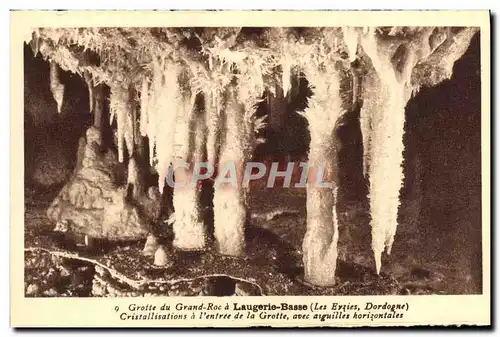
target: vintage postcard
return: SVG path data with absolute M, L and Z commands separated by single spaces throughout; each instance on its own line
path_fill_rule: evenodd
M 11 327 L 255 327 L 337 327 L 490 325 L 490 12 L 484 11 L 11 11 Z

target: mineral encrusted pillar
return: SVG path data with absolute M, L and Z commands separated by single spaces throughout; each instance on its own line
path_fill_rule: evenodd
M 337 258 L 338 225 L 336 209 L 337 189 L 337 141 L 335 135 L 335 125 L 341 114 L 341 99 L 339 95 L 340 83 L 336 73 L 331 73 L 312 76 L 307 76 L 313 87 L 314 93 L 304 114 L 308 121 L 311 138 L 309 156 L 310 172 L 307 187 L 307 228 L 303 243 L 304 278 L 309 283 L 320 286 L 333 286 L 335 282 L 335 274 Z
M 179 187 L 173 186 L 173 203 L 175 215 L 175 221 L 173 225 L 174 237 L 173 245 L 178 249 L 183 250 L 201 250 L 205 248 L 206 244 L 206 230 L 204 224 L 202 213 L 202 207 L 200 197 L 200 189 L 198 184 L 193 184 L 193 170 L 195 163 L 201 161 L 203 148 L 199 134 L 203 132 L 199 123 L 193 123 L 193 119 L 201 119 L 198 108 L 194 106 L 194 100 L 190 93 L 184 92 L 182 102 L 178 111 L 175 132 L 174 166 L 178 163 L 185 167 L 174 168 L 175 182 Z
M 214 195 L 213 199 L 214 211 L 214 233 L 217 249 L 220 254 L 234 256 L 239 256 L 243 254 L 245 245 L 244 234 L 245 223 L 247 215 L 247 201 L 246 189 L 242 186 L 240 177 L 245 163 L 249 156 L 247 146 L 250 135 L 244 127 L 245 123 L 245 104 L 238 98 L 238 89 L 234 86 L 230 86 L 227 93 L 228 97 L 225 110 L 223 111 L 224 125 L 222 132 L 222 143 L 220 149 L 218 169 L 218 176 L 214 184 Z M 224 183 L 220 178 L 222 177 L 229 178 Z M 228 180 L 232 178 L 232 183 Z

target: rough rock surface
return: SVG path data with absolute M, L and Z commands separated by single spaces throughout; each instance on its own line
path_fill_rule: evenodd
M 45 187 L 49 187 L 62 184 L 68 179 L 71 174 L 71 164 L 64 152 L 57 144 L 55 145 L 51 144 L 45 148 L 34 156 L 34 166 L 32 175 L 30 177 L 35 184 Z
M 111 151 L 103 152 L 101 148 L 101 134 L 96 128 L 92 127 L 86 131 L 86 141 L 81 139 L 76 167 L 73 175 L 57 196 L 48 209 L 47 214 L 52 221 L 63 224 L 71 233 L 82 234 L 97 238 L 105 238 L 111 240 L 125 240 L 143 238 L 152 230 L 152 226 L 160 216 L 160 193 L 152 188 L 146 193 L 136 193 L 131 196 L 127 194 L 127 186 L 118 186 L 115 172 L 118 165 L 118 161 L 115 153 Z

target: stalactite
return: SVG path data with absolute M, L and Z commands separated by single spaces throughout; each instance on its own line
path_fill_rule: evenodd
M 40 36 L 40 32 L 38 28 L 35 28 L 32 33 L 31 39 L 29 42 L 29 44 L 32 50 L 35 57 L 38 55 L 40 48 L 41 41 Z
M 335 275 L 337 256 L 338 226 L 336 209 L 337 173 L 337 147 L 334 129 L 337 122 L 342 113 L 340 91 L 340 76 L 333 71 L 326 73 L 313 71 L 306 75 L 312 87 L 313 94 L 308 103 L 308 107 L 303 115 L 307 118 L 311 137 L 309 156 L 309 163 L 313 168 L 313 173 L 323 168 L 325 172 L 323 181 L 330 183 L 330 187 L 318 186 L 314 180 L 309 182 L 307 186 L 307 228 L 303 243 L 304 277 L 306 281 L 316 285 L 325 286 L 331 286 L 335 284 Z
M 358 52 L 359 42 L 359 31 L 357 28 L 347 27 L 343 27 L 342 30 L 344 41 L 351 65 L 352 83 L 352 103 L 355 107 L 359 103 L 360 99 L 368 96 L 367 102 L 362 101 L 369 108 L 362 109 L 359 116 L 360 122 L 360 127 L 362 131 L 363 153 L 363 173 L 366 179 L 368 175 L 368 169 L 370 160 L 369 156 L 370 140 L 368 135 L 370 134 L 371 126 L 370 114 L 366 114 L 366 110 L 371 111 L 375 109 L 372 105 L 377 104 L 377 101 L 370 98 L 376 96 L 376 93 L 372 92 L 367 93 L 362 90 L 367 87 L 363 85 L 364 80 L 368 82 L 373 81 L 369 74 L 362 76 L 358 68 L 360 60 Z M 369 83 L 368 88 L 377 88 L 377 86 Z
M 102 83 L 94 87 L 95 106 L 94 109 L 94 126 L 99 130 L 101 130 L 104 124 L 104 105 L 105 97 L 104 86 Z M 110 117 L 114 115 L 110 114 Z
M 174 137 L 176 126 L 176 119 L 180 109 L 182 109 L 182 99 L 178 79 L 181 67 L 173 61 L 167 59 L 160 63 L 155 63 L 154 94 L 154 110 L 148 113 L 149 119 L 148 136 L 150 136 L 150 142 L 153 141 L 154 145 L 149 148 L 155 147 L 158 161 L 157 168 L 159 176 L 158 182 L 160 191 L 163 191 L 168 171 L 172 161 Z
M 384 250 L 390 255 L 397 228 L 398 209 L 400 204 L 399 198 L 404 176 L 402 167 L 404 146 L 403 142 L 406 104 L 421 85 L 434 85 L 451 76 L 453 64 L 465 51 L 475 31 L 475 28 L 464 28 L 453 37 L 449 37 L 439 44 L 429 39 L 433 31 L 431 27 L 420 31 L 412 41 L 392 45 L 378 39 L 373 29 L 368 29 L 360 38 L 362 48 L 371 61 L 377 80 L 365 84 L 365 96 L 362 116 L 370 121 L 370 127 L 363 126 L 364 138 L 368 137 L 369 145 L 365 157 L 369 163 L 368 167 L 370 186 L 369 194 L 371 213 L 372 243 L 377 273 L 381 270 L 381 257 Z M 394 60 L 397 53 L 398 59 Z
M 134 125 L 132 118 L 129 89 L 117 84 L 111 86 L 110 103 L 110 114 L 116 118 L 117 126 L 117 136 L 118 156 L 119 162 L 123 162 L 124 158 L 124 151 L 127 150 L 129 156 L 133 156 L 134 146 L 133 132 Z
M 356 30 L 350 27 L 343 27 L 342 31 L 343 33 L 344 41 L 346 45 L 349 58 L 350 62 L 353 62 L 356 58 L 357 51 L 358 47 L 358 42 L 359 38 L 358 34 Z
M 63 102 L 65 89 L 65 85 L 61 82 L 60 77 L 60 69 L 56 62 L 52 61 L 50 63 L 50 85 L 51 91 L 55 100 L 57 104 L 57 109 L 58 113 L 61 113 L 62 106 Z
M 391 55 L 386 55 L 380 51 L 380 47 L 373 32 L 369 33 L 361 39 L 363 49 L 370 58 L 379 81 L 377 88 L 371 90 L 375 93 L 364 101 L 376 100 L 377 103 L 371 102 L 363 109 L 367 114 L 371 124 L 369 131 L 369 172 L 370 190 L 369 194 L 371 214 L 372 244 L 377 274 L 381 268 L 381 257 L 384 250 L 390 254 L 398 223 L 397 219 L 400 202 L 399 196 L 403 181 L 403 154 L 404 146 L 403 142 L 405 115 L 404 111 L 408 96 L 408 90 L 407 83 L 410 79 L 408 69 L 404 69 L 400 77 L 391 62 Z
M 382 102 L 378 98 L 378 88 L 381 86 L 380 81 L 376 73 L 372 71 L 363 78 L 363 84 L 361 96 L 363 99 L 363 106 L 360 112 L 360 126 L 362 135 L 363 149 L 363 173 L 366 179 L 368 177 L 372 151 L 370 147 L 371 145 L 371 140 L 370 136 L 372 133 L 372 115 L 383 108 Z
M 164 84 L 164 63 L 160 65 L 160 61 L 156 58 L 153 58 L 152 67 L 153 73 L 149 99 L 148 100 L 147 112 L 148 117 L 146 130 L 149 141 L 150 167 L 154 165 L 156 139 L 157 121 L 157 117 L 160 101 L 159 97 L 166 94 L 167 89 Z M 159 191 L 163 191 L 162 187 Z
M 113 115 L 117 122 L 117 138 L 118 154 L 119 162 L 123 162 L 124 152 L 125 116 L 127 112 L 122 105 L 123 101 L 123 97 L 120 97 L 119 89 L 113 88 L 111 92 L 110 100 L 111 104 L 111 110 Z
M 192 121 L 196 114 L 195 107 L 196 95 L 191 90 L 189 84 L 189 80 L 185 71 L 180 72 L 180 86 L 181 94 L 179 103 L 177 107 L 177 114 L 175 122 L 174 144 L 175 152 L 175 157 L 187 161 L 191 161 L 191 157 L 194 146 L 194 141 L 192 134 L 194 131 L 192 127 L 193 125 Z
M 136 115 L 135 104 L 130 94 L 130 88 L 126 90 L 128 94 L 127 97 L 127 102 L 126 106 L 127 110 L 125 122 L 125 130 L 124 135 L 125 143 L 128 153 L 129 157 L 133 157 L 135 148 L 136 120 Z
M 207 116 L 208 112 L 202 104 L 204 101 L 202 94 L 200 93 L 197 97 L 195 105 L 192 109 L 193 111 L 191 115 L 190 127 L 191 141 L 192 145 L 191 162 L 194 163 L 201 162 L 205 160 L 207 145 L 208 133 Z
M 154 86 L 151 91 L 150 96 L 148 102 L 147 115 L 148 117 L 146 130 L 148 139 L 149 157 L 149 163 L 152 168 L 154 165 L 154 160 L 156 153 L 155 154 L 156 130 L 156 115 L 155 111 L 156 92 L 159 92 L 160 90 Z
M 281 61 L 282 73 L 282 87 L 284 96 L 286 97 L 291 87 L 291 76 L 292 60 L 290 60 L 290 55 L 289 57 L 286 53 Z
M 91 114 L 94 110 L 95 105 L 94 86 L 94 81 L 93 81 L 91 73 L 87 70 L 85 70 L 83 74 L 83 77 L 87 85 L 89 98 L 89 111 Z
M 148 78 L 143 76 L 141 87 L 140 96 L 140 133 L 143 137 L 147 136 L 148 131 L 149 107 L 149 96 L 150 94 L 149 89 Z

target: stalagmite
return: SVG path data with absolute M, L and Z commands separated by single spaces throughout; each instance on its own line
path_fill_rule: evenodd
M 341 114 L 340 80 L 334 70 L 327 72 L 316 72 L 307 74 L 313 90 L 313 95 L 304 114 L 308 121 L 311 138 L 309 156 L 309 163 L 313 168 L 311 172 L 315 172 L 319 169 L 324 168 L 324 176 L 323 181 L 332 184 L 328 187 L 320 186 L 310 179 L 307 186 L 307 228 L 303 243 L 304 278 L 309 283 L 321 286 L 331 286 L 335 284 L 335 274 L 337 258 L 338 225 L 336 209 L 337 187 L 337 147 L 334 130 L 336 123 Z
M 127 174 L 127 183 L 129 187 L 132 191 L 132 197 L 136 197 L 145 192 L 141 183 L 139 168 L 138 164 L 134 157 L 131 157 L 129 160 Z
M 157 250 L 158 250 L 159 246 L 158 238 L 152 234 L 148 234 L 142 253 L 145 256 L 153 256 Z
M 206 242 L 206 232 L 201 213 L 200 196 L 199 189 L 190 185 L 190 181 L 191 175 L 189 171 L 187 172 L 182 169 L 178 169 L 175 173 L 175 179 L 181 181 L 186 182 L 185 186 L 174 189 L 173 203 L 175 214 L 175 220 L 173 224 L 174 238 L 173 245 L 177 248 L 183 250 L 201 250 L 205 248 Z
M 169 261 L 168 256 L 163 246 L 159 246 L 154 255 L 154 265 L 159 266 L 165 266 L 167 265 Z
M 61 113 L 62 106 L 63 102 L 65 89 L 65 85 L 61 82 L 60 77 L 60 69 L 56 62 L 52 61 L 50 63 L 50 85 L 51 91 L 55 100 L 57 104 L 57 109 L 58 113 Z

